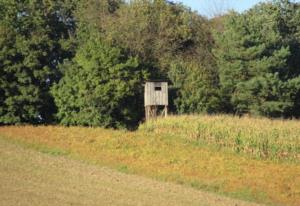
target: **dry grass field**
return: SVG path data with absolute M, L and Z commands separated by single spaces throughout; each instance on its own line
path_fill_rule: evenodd
M 300 125 L 298 121 L 288 121 L 218 116 L 184 116 L 180 117 L 172 117 L 143 125 L 136 132 L 110 130 L 98 128 L 44 126 L 0 127 L 0 137 L 6 141 L 13 142 L 49 154 L 62 156 L 66 155 L 74 159 L 86 161 L 90 163 L 115 169 L 125 173 L 135 174 L 168 182 L 176 183 L 236 198 L 262 203 L 276 205 L 300 205 L 300 182 L 299 143 Z
M 0 206 L 41 206 L 52 205 L 67 206 L 74 205 L 78 206 L 109 205 L 121 206 L 132 205 L 151 205 L 174 206 L 178 205 L 183 206 L 210 206 L 217 205 L 224 206 L 228 205 L 251 206 L 257 205 L 222 197 L 177 185 L 160 182 L 132 175 L 128 175 L 109 169 L 91 165 L 79 161 L 71 160 L 67 158 L 45 154 L 29 149 L 25 149 L 19 146 L 0 139 Z

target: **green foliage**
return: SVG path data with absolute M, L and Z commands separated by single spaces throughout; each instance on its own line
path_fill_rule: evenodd
M 290 80 L 286 82 L 281 81 L 276 73 L 275 75 L 271 74 L 267 74 L 261 77 L 255 77 L 250 80 L 246 82 L 239 83 L 237 86 L 236 91 L 232 98 L 232 102 L 237 106 L 236 108 L 239 113 L 248 112 L 249 109 L 252 114 L 264 115 L 274 117 L 291 116 L 296 114 L 291 113 L 298 110 L 294 107 L 297 102 L 295 98 L 299 92 L 299 78 Z
M 121 0 L 57 0 L 40 0 L 10 1 L 0 0 L 0 124 L 33 123 L 53 123 L 55 112 L 61 124 L 115 127 L 121 127 L 136 124 L 141 118 L 143 112 L 142 83 L 143 79 L 167 79 L 171 84 L 170 111 L 176 113 L 206 113 L 229 112 L 239 114 L 247 113 L 275 117 L 300 117 L 300 4 L 282 0 L 258 4 L 244 13 L 240 14 L 234 12 L 209 20 L 181 4 L 163 0 L 150 1 L 146 0 L 125 1 Z M 213 36 L 211 26 L 216 30 Z
M 102 27 L 107 40 L 122 47 L 127 49 L 130 54 L 139 56 L 144 62 L 158 69 L 163 72 L 168 70 L 169 62 L 174 60 L 175 57 L 185 57 L 191 59 L 195 59 L 201 57 L 197 54 L 204 53 L 201 49 L 209 44 L 208 39 L 209 30 L 206 27 L 206 20 L 182 5 L 170 3 L 163 0 L 153 1 L 135 0 L 127 4 L 123 4 L 116 13 L 106 20 L 102 20 L 101 29 Z
M 91 37 L 86 43 L 79 47 L 75 57 L 72 61 L 67 61 L 62 65 L 62 69 L 65 74 L 59 83 L 53 87 L 52 93 L 55 98 L 55 102 L 58 108 L 58 118 L 62 124 L 67 125 L 102 126 L 107 127 L 127 127 L 137 123 L 141 116 L 142 106 L 142 81 L 146 76 L 146 72 L 140 68 L 137 59 L 132 57 L 128 57 L 122 53 L 120 49 L 111 47 L 102 42 L 102 40 L 96 36 Z
M 101 27 L 106 41 L 110 42 L 126 49 L 131 55 L 135 55 L 139 57 L 144 66 L 150 69 L 152 78 L 161 78 L 168 79 L 178 91 L 171 96 L 175 103 L 177 111 L 190 113 L 199 112 L 207 112 L 213 110 L 217 103 L 216 88 L 217 90 L 217 72 L 211 50 L 213 44 L 207 20 L 201 16 L 181 4 L 177 4 L 162 0 L 154 1 L 135 0 L 123 5 L 116 11 L 116 15 L 112 15 L 106 20 L 102 21 Z
M 220 32 L 216 33 L 216 46 L 215 52 L 218 63 L 221 88 L 221 94 L 224 106 L 223 110 L 229 112 L 234 112 L 239 114 L 248 113 L 276 117 L 299 116 L 299 108 L 295 107 L 298 103 L 299 95 L 299 86 L 298 86 L 300 70 L 299 63 L 300 55 L 299 50 L 300 40 L 298 36 L 299 32 L 299 15 L 300 9 L 298 4 L 283 0 L 272 3 L 263 3 L 256 6 L 243 14 L 232 13 L 226 17 L 224 32 Z
M 175 101 L 176 106 L 179 113 L 214 113 L 220 111 L 220 101 L 218 97 L 218 92 L 217 87 L 218 81 L 216 76 L 218 71 L 216 71 L 208 65 L 205 67 L 200 65 L 196 63 L 175 63 L 171 64 L 171 68 L 169 72 L 169 76 L 177 89 L 178 87 L 178 97 Z
M 0 7 L 1 12 L 0 17 L 0 116 L 0 124 L 29 123 L 40 123 L 49 122 L 55 109 L 49 90 L 50 86 L 59 78 L 59 73 L 57 69 L 57 65 L 62 59 L 70 56 L 73 50 L 69 48 L 68 42 L 71 33 L 74 29 L 74 25 L 70 18 L 71 1 L 43 1 L 37 0 L 15 1 L 8 1 L 0 0 Z

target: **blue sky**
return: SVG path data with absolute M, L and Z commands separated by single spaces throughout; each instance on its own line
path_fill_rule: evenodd
M 193 10 L 197 10 L 200 14 L 210 17 L 220 12 L 220 11 L 223 12 L 229 9 L 233 9 L 237 11 L 241 12 L 250 8 L 256 4 L 262 1 L 263 0 L 174 0 L 177 2 L 181 2 L 185 5 L 190 6 Z

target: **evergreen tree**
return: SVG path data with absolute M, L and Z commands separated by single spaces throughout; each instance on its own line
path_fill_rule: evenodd
M 57 116 L 61 123 L 65 125 L 104 126 L 102 127 L 128 127 L 135 126 L 141 117 L 143 107 L 142 94 L 143 92 L 142 83 L 148 72 L 141 69 L 136 58 L 126 56 L 120 49 L 112 47 L 106 44 L 95 34 L 90 37 L 85 43 L 78 48 L 75 58 L 71 61 L 66 61 L 62 66 L 62 70 L 64 71 L 64 75 L 60 82 L 53 87 L 52 91 L 58 110 Z
M 226 17 L 224 32 L 220 32 L 216 34 L 216 47 L 215 52 L 218 62 L 222 98 L 224 107 L 224 111 L 239 113 L 239 114 L 248 113 L 278 117 L 284 117 L 292 115 L 299 116 L 299 108 L 294 107 L 298 104 L 299 94 L 299 63 L 299 38 L 297 38 L 297 24 L 299 24 L 299 19 L 295 19 L 299 10 L 299 5 L 285 0 L 272 3 L 262 3 L 242 14 L 232 13 Z
M 172 64 L 169 72 L 169 76 L 173 83 L 173 87 L 178 88 L 177 95 L 179 96 L 175 99 L 175 103 L 178 113 L 216 113 L 221 111 L 220 101 L 218 89 L 218 83 L 217 72 L 213 66 L 214 65 L 208 65 L 204 66 L 200 65 L 196 62 L 187 62 L 185 63 L 181 62 L 177 62 Z
M 70 34 L 74 31 L 74 24 L 72 16 L 72 1 L 31 0 L 19 1 L 10 1 L 0 0 L 0 97 L 0 124 L 29 123 L 41 123 L 50 122 L 55 109 L 52 98 L 49 92 L 50 87 L 60 76 L 57 66 L 63 59 L 72 55 L 72 50 L 69 43 Z

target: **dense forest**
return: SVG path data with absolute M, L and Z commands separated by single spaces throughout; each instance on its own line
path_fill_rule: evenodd
M 234 11 L 209 19 L 181 4 L 163 0 L 134 0 L 130 1 L 114 0 L 0 0 L 0 125 L 17 124 L 55 124 L 112 127 L 116 128 L 133 126 L 142 120 L 144 115 L 143 100 L 143 83 L 150 79 L 166 79 L 170 84 L 171 103 L 170 108 L 174 114 L 207 113 L 226 113 L 238 115 L 248 114 L 278 118 L 300 118 L 300 3 L 284 0 L 279 0 L 259 4 L 241 14 Z

